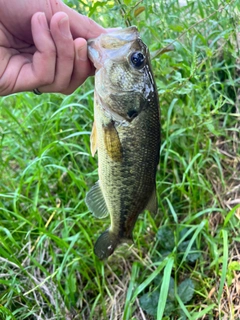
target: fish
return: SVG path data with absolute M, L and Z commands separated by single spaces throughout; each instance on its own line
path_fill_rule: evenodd
M 157 90 L 150 62 L 150 56 L 148 48 L 141 39 L 137 27 L 132 26 L 124 29 L 117 29 L 111 32 L 103 34 L 96 38 L 88 40 L 88 55 L 96 69 L 95 74 L 94 113 L 94 121 L 91 136 L 91 152 L 93 157 L 98 151 L 98 169 L 99 181 L 87 192 L 85 201 L 88 208 L 96 218 L 105 218 L 110 214 L 111 222 L 110 227 L 97 238 L 93 251 L 100 260 L 105 260 L 111 255 L 119 244 L 126 243 L 133 243 L 133 230 L 138 217 L 145 209 L 157 214 L 158 207 L 156 191 L 156 176 L 160 150 L 160 111 Z

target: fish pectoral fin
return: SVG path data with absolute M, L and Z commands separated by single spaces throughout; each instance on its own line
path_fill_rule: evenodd
M 89 191 L 86 196 L 85 202 L 90 212 L 91 211 L 92 212 L 94 216 L 100 219 L 104 218 L 108 215 L 108 211 L 105 200 L 104 198 L 98 181 Z
M 158 210 L 158 203 L 156 193 L 156 185 L 153 190 L 152 194 L 145 209 L 146 210 L 147 210 L 154 214 L 157 214 Z
M 113 161 L 120 162 L 122 159 L 122 146 L 119 138 L 118 133 L 114 125 L 114 123 L 113 121 L 103 126 L 104 134 L 104 143 L 106 151 L 109 156 Z
M 94 156 L 96 152 L 98 147 L 97 142 L 97 133 L 96 124 L 94 120 L 91 134 L 90 138 L 91 150 L 92 157 L 93 156 Z

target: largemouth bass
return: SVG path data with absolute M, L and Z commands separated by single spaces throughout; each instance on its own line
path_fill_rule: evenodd
M 88 40 L 88 54 L 96 69 L 95 80 L 94 123 L 91 138 L 91 146 L 92 156 L 98 149 L 98 161 L 99 181 L 91 188 L 86 197 L 86 203 L 90 211 L 98 218 L 105 218 L 110 212 L 111 226 L 98 239 L 94 248 L 95 254 L 101 259 L 105 259 L 111 255 L 119 243 L 132 241 L 132 232 L 139 214 L 145 209 L 153 213 L 157 212 L 156 183 L 156 171 L 159 160 L 160 138 L 160 121 L 158 97 L 156 87 L 151 69 L 149 52 L 147 47 L 141 40 L 136 26 L 100 35 L 97 39 Z

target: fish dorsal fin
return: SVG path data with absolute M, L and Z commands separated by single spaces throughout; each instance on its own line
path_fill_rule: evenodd
M 91 148 L 91 152 L 92 156 L 94 156 L 96 152 L 98 147 L 97 144 L 97 133 L 96 124 L 94 120 L 92 130 L 90 138 Z
M 104 143 L 107 153 L 112 160 L 117 162 L 121 162 L 122 158 L 122 146 L 119 138 L 118 133 L 114 125 L 114 122 L 111 122 L 104 126 L 103 125 L 104 137 Z
M 154 188 L 150 198 L 147 205 L 145 209 L 149 211 L 154 214 L 157 214 L 158 210 L 158 205 L 156 193 L 156 186 L 154 186 Z
M 100 219 L 101 219 L 107 216 L 108 215 L 108 211 L 105 200 L 104 198 L 98 181 L 89 191 L 86 196 L 86 197 L 85 201 L 88 208 L 93 214 L 96 217 Z

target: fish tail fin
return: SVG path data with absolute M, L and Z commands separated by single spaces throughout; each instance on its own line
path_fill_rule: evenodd
M 100 260 L 103 260 L 108 258 L 114 251 L 120 242 L 120 240 L 118 236 L 114 233 L 108 230 L 105 231 L 105 232 L 100 235 L 100 236 L 97 240 L 94 247 L 94 252 Z

